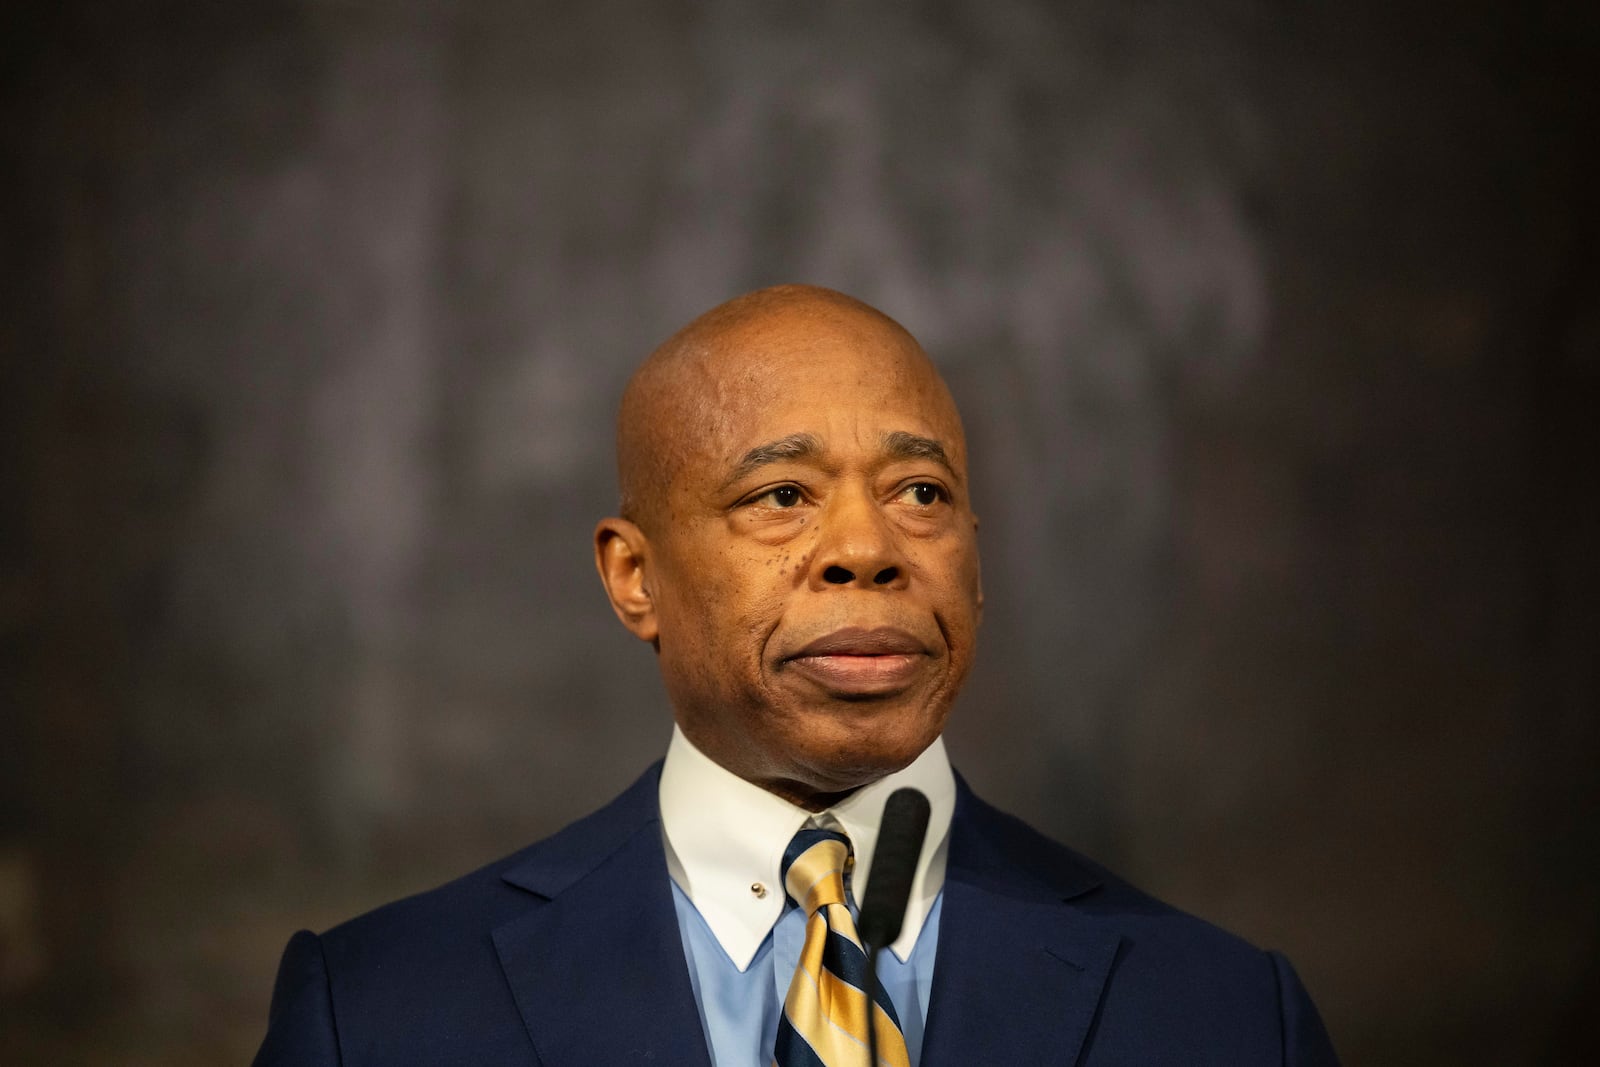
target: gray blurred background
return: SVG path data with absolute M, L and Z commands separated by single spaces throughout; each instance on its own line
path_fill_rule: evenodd
M 497 858 L 604 802 L 662 751 L 670 725 L 649 653 L 616 625 L 592 573 L 589 530 L 612 507 L 611 414 L 630 366 L 684 320 L 739 291 L 790 279 L 844 288 L 902 319 L 946 369 L 972 436 L 989 602 L 979 666 L 950 730 L 954 759 L 981 792 L 1178 904 L 1293 956 L 1349 1064 L 1580 1063 L 1600 1003 L 1600 728 L 1597 695 L 1595 424 L 1600 285 L 1595 6 L 1208 2 L 390 3 L 8 4 L 0 31 L 0 1063 L 197 1065 L 246 1062 L 261 1035 L 276 957 L 286 938 Z

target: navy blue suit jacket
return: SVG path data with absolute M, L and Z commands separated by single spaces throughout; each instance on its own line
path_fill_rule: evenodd
M 659 763 L 610 805 L 546 840 L 436 890 L 385 907 L 323 933 L 298 932 L 285 950 L 256 1067 L 468 1067 L 654 1064 L 707 1067 L 709 1062 L 682 946 L 664 858 L 657 797 Z M 977 798 L 959 780 L 922 1067 L 1007 1065 L 1313 1067 L 1337 1063 L 1320 1018 L 1288 962 L 1155 900 Z

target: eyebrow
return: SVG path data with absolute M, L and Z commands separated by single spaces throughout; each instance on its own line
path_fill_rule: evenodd
M 722 485 L 730 486 L 762 467 L 780 461 L 814 458 L 825 452 L 821 440 L 813 434 L 800 432 L 756 446 L 743 455 Z M 953 467 L 942 444 L 935 439 L 904 431 L 892 431 L 882 435 L 881 444 L 885 456 L 894 460 L 917 459 L 932 460 L 953 471 Z
M 723 484 L 728 487 L 763 466 L 780 461 L 814 457 L 821 454 L 823 450 L 821 441 L 815 435 L 801 432 L 789 435 L 779 439 L 756 446 L 743 455 Z
M 949 469 L 954 470 L 947 454 L 940 442 L 934 439 L 904 431 L 893 431 L 884 435 L 882 442 L 885 453 L 893 459 L 927 459 L 935 461 Z

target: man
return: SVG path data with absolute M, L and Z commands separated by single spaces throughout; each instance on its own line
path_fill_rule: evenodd
M 887 1065 L 1080 1064 L 1324 1065 L 1336 1062 L 1316 1012 L 1288 963 L 1159 903 L 974 797 L 952 773 L 939 735 L 973 657 L 983 598 L 962 424 L 946 387 L 912 336 L 879 312 L 831 290 L 791 286 L 755 292 L 706 313 L 655 351 L 626 388 L 617 431 L 623 516 L 601 521 L 594 538 L 599 574 L 621 623 L 654 648 L 677 723 L 667 757 L 613 804 L 551 838 L 466 878 L 317 935 L 297 933 L 284 956 L 258 1065 L 573 1064 L 865 1064 L 868 1026 Z M 923 790 L 933 808 L 901 935 L 881 956 L 870 1002 L 852 904 L 864 894 L 885 796 L 905 783 Z

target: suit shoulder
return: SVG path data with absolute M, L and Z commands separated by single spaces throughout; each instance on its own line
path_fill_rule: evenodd
M 527 906 L 530 894 L 549 897 L 595 867 L 632 835 L 659 824 L 654 800 L 657 764 L 610 804 L 543 839 L 437 887 L 389 903 L 336 925 L 321 936 L 331 958 L 364 957 L 373 953 L 424 949 L 430 944 L 458 947 L 466 935 L 487 939 L 488 932 Z
M 541 841 L 438 886 L 387 903 L 341 922 L 320 935 L 325 945 L 337 949 L 362 943 L 394 944 L 396 938 L 435 933 L 444 938 L 463 924 L 477 926 L 493 923 L 496 914 L 513 903 L 521 894 L 503 880 L 502 874 L 540 847 Z

